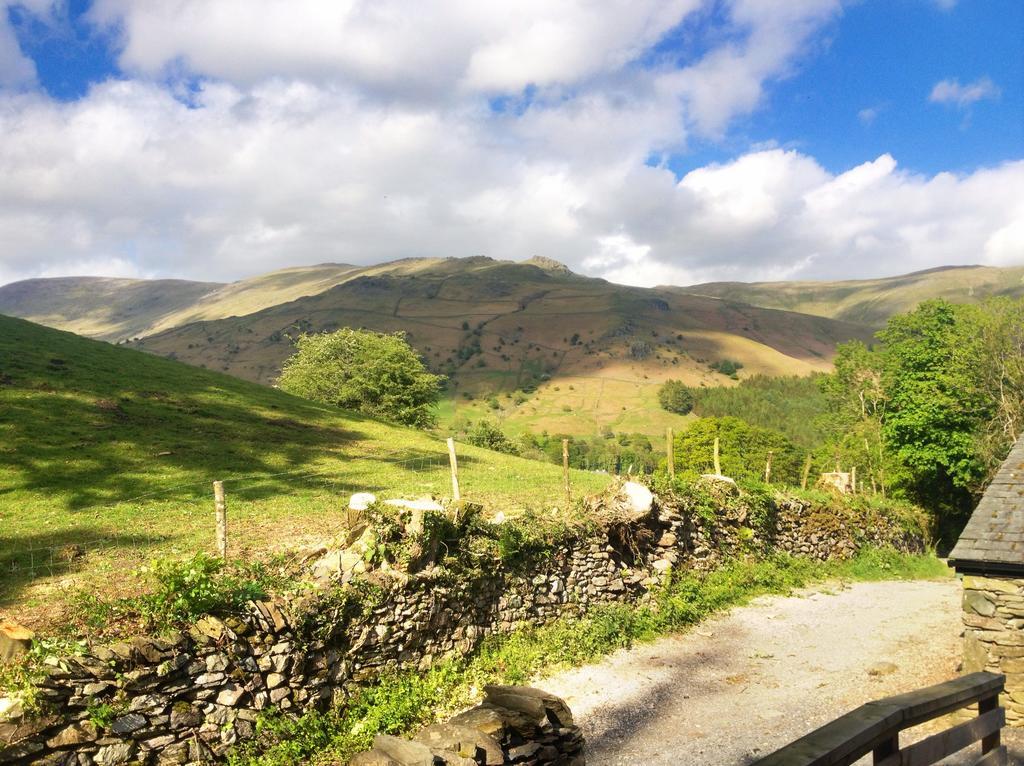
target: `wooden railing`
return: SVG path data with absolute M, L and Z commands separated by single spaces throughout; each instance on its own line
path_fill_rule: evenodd
M 920 690 L 867 703 L 757 762 L 753 766 L 848 766 L 869 753 L 873 753 L 873 763 L 882 766 L 928 766 L 981 740 L 982 754 L 974 766 L 1007 766 L 1007 750 L 1000 742 L 1001 730 L 1005 724 L 1005 710 L 998 705 L 998 696 L 1004 689 L 1005 676 L 986 672 L 978 672 Z M 901 731 L 966 707 L 977 702 L 979 716 L 901 749 L 898 738 Z

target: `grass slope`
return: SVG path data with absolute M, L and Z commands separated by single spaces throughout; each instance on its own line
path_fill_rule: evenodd
M 911 310 L 920 302 L 934 298 L 943 298 L 956 303 L 972 303 L 990 296 L 1024 297 L 1024 267 L 1003 268 L 980 266 L 938 268 L 895 277 L 871 280 L 742 283 L 738 282 L 709 283 L 680 288 L 665 288 L 676 292 L 712 296 L 731 301 L 828 317 L 875 327 L 882 327 L 890 316 Z
M 154 555 L 213 550 L 212 480 L 226 481 L 232 554 L 254 556 L 308 539 L 328 539 L 340 531 L 349 492 L 370 490 L 384 497 L 451 494 L 445 445 L 423 432 L 392 426 L 301 400 L 271 388 L 0 315 L 0 572 L 0 608 L 27 622 L 40 621 L 58 588 L 98 588 L 115 593 L 136 587 L 126 570 Z M 563 502 L 560 467 L 459 445 L 463 497 L 485 503 L 489 510 L 548 509 Z M 573 471 L 572 482 L 579 495 L 605 486 L 607 477 Z M 55 549 L 71 544 L 84 545 L 85 557 L 68 565 L 54 558 Z
M 480 258 L 409 260 L 378 266 L 374 275 L 364 273 L 324 291 L 245 315 L 184 325 L 142 339 L 137 348 L 263 383 L 272 382 L 293 348 L 289 337 L 304 331 L 326 331 L 346 326 L 405 332 L 433 369 L 452 376 L 452 397 L 443 411 L 447 419 L 497 414 L 511 432 L 527 428 L 572 434 L 594 434 L 603 426 L 656 435 L 669 425 L 679 426 L 679 418 L 654 406 L 658 383 L 674 377 L 693 385 L 731 383 L 707 365 L 728 357 L 744 363 L 744 374 L 803 374 L 827 368 L 836 343 L 869 334 L 858 326 L 787 312 L 733 305 L 709 298 L 623 286 L 578 276 L 553 263 L 512 263 Z M 476 398 L 531 388 L 530 399 L 489 414 Z

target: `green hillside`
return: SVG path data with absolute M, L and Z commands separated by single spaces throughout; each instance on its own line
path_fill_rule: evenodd
M 710 298 L 619 285 L 578 275 L 553 262 L 513 263 L 478 257 L 459 259 L 418 259 L 382 265 L 323 291 L 240 316 L 193 322 L 142 338 L 134 347 L 265 384 L 276 380 L 282 363 L 294 350 L 291 338 L 302 332 L 330 331 L 342 327 L 364 327 L 380 331 L 403 331 L 433 370 L 451 377 L 450 398 L 441 412 L 444 424 L 485 417 L 499 420 L 510 433 L 526 429 L 571 434 L 594 434 L 604 428 L 659 436 L 667 426 L 680 427 L 682 419 L 656 406 L 657 385 L 669 378 L 682 379 L 691 385 L 732 383 L 709 367 L 726 358 L 743 362 L 745 374 L 789 375 L 828 369 L 836 344 L 854 338 L 869 339 L 870 333 L 860 326 L 795 313 L 730 304 Z
M 908 311 L 924 300 L 942 297 L 954 303 L 973 303 L 992 296 L 1024 297 L 1024 267 L 953 266 L 937 268 L 894 277 L 870 280 L 769 282 L 753 283 L 731 282 L 708 283 L 686 287 L 666 288 L 675 292 L 711 296 L 742 303 L 833 318 L 877 328 L 882 327 L 890 316 Z
M 212 480 L 224 480 L 227 489 L 232 554 L 257 557 L 308 541 L 323 541 L 341 533 L 349 493 L 369 490 L 383 497 L 451 494 L 445 445 L 427 433 L 396 427 L 298 399 L 271 388 L 0 315 L 0 572 L 0 611 L 32 624 L 51 615 L 56 593 L 87 588 L 129 592 L 137 585 L 129 571 L 153 555 L 213 550 Z M 463 497 L 485 503 L 489 512 L 531 509 L 546 512 L 563 502 L 560 467 L 459 445 Z M 578 494 L 598 491 L 608 478 L 575 471 L 572 480 Z M 69 565 L 59 561 L 62 546 L 82 544 L 86 555 Z

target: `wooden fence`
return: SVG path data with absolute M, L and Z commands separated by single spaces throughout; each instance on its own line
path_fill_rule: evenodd
M 869 753 L 873 754 L 873 764 L 884 766 L 928 766 L 981 740 L 981 755 L 974 766 L 1007 766 L 1007 750 L 1000 743 L 1001 730 L 1005 724 L 1005 710 L 998 705 L 998 696 L 1004 689 L 1005 676 L 986 672 L 977 672 L 923 689 L 867 703 L 757 762 L 753 766 L 848 766 Z M 901 731 L 966 707 L 978 703 L 978 716 L 906 747 L 900 748 L 899 737 Z

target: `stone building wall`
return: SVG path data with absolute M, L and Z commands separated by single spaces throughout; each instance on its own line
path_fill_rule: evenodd
M 51 661 L 37 685 L 46 713 L 36 717 L 21 715 L 17 699 L 0 700 L 0 764 L 46 764 L 50 765 L 181 764 L 222 760 L 231 746 L 254 735 L 257 717 L 269 708 L 293 714 L 342 702 L 358 685 L 370 683 L 385 669 L 425 668 L 443 657 L 471 652 L 485 636 L 584 612 L 598 603 L 644 603 L 670 569 L 707 570 L 729 555 L 780 550 L 821 559 L 850 557 L 865 543 L 890 545 L 906 552 L 922 552 L 924 540 L 883 515 L 871 518 L 868 528 L 796 501 L 783 501 L 769 521 L 755 524 L 743 507 L 725 503 L 713 520 L 666 502 L 629 521 L 615 521 L 585 535 L 565 540 L 536 558 L 508 566 L 493 561 L 469 575 L 454 576 L 442 566 L 415 573 L 392 572 L 368 589 L 343 571 L 319 590 L 265 602 L 250 602 L 242 614 L 222 619 L 207 616 L 181 634 L 161 638 L 139 637 L 130 642 L 94 647 L 80 655 Z M 1013 613 L 1009 602 L 1000 609 Z
M 1006 694 L 1000 703 L 1005 707 L 1008 726 L 1024 727 L 1024 628 L 1024 579 L 1014 579 L 965 575 L 963 581 L 964 672 L 988 671 L 1006 674 Z

